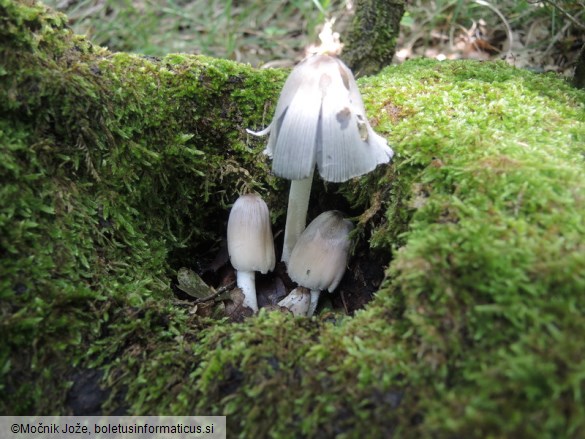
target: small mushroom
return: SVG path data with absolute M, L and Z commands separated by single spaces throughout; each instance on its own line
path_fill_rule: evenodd
M 332 182 L 342 182 L 370 172 L 379 164 L 388 163 L 394 155 L 384 138 L 375 133 L 367 120 L 364 105 L 352 72 L 336 57 L 324 54 L 316 54 L 305 59 L 293 69 L 283 87 L 272 122 L 267 128 L 259 132 L 247 131 L 255 135 L 270 134 L 265 153 L 273 158 L 272 169 L 275 175 L 291 180 L 282 259 L 286 263 L 297 240 L 305 226 L 313 174 L 316 164 L 322 179 Z
M 275 254 L 268 207 L 261 197 L 255 194 L 247 194 L 239 197 L 234 204 L 229 215 L 227 230 L 228 251 L 232 265 L 236 270 L 237 284 L 244 294 L 244 305 L 256 312 L 258 309 L 255 284 L 255 272 L 259 271 L 263 274 L 273 270 L 275 265 Z
M 319 297 L 321 291 L 326 289 L 331 292 L 337 287 L 345 272 L 350 244 L 349 233 L 353 228 L 352 222 L 344 219 L 340 211 L 328 211 L 321 214 L 310 223 L 300 236 L 291 254 L 288 266 L 288 272 L 291 279 L 298 284 L 311 290 L 311 301 L 307 315 L 312 316 L 316 309 Z
M 310 293 L 308 289 L 303 287 L 297 287 L 290 292 L 285 298 L 278 302 L 278 306 L 284 307 L 290 310 L 295 317 L 307 316 L 307 313 L 310 307 L 311 297 Z

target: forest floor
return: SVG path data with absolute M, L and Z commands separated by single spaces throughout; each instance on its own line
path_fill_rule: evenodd
M 116 2 L 112 0 L 44 0 L 47 4 L 67 14 L 75 31 L 87 35 L 93 42 L 117 51 L 126 51 L 155 56 L 176 52 L 202 54 L 244 62 L 257 67 L 289 67 L 304 57 L 308 48 L 314 43 L 326 20 L 334 20 L 333 30 L 343 37 L 353 14 L 355 0 L 290 0 L 283 2 L 270 2 L 263 0 L 226 1 L 222 0 L 144 0 L 128 2 Z M 415 57 L 427 57 L 439 59 L 505 59 L 512 65 L 540 72 L 554 71 L 570 77 L 580 48 L 585 42 L 585 5 L 583 1 L 523 1 L 445 0 L 441 1 L 413 0 L 407 2 L 394 62 L 399 63 Z

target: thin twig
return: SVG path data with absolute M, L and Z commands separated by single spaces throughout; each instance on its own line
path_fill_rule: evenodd
M 193 302 L 191 302 L 193 305 L 212 300 L 213 299 L 227 291 L 232 290 L 235 285 L 236 281 L 232 281 L 232 282 L 218 289 L 217 291 L 210 295 L 203 298 L 197 299 Z
M 209 301 L 214 299 L 220 295 L 234 288 L 236 282 L 232 280 L 232 282 L 220 288 L 210 295 L 202 298 L 199 298 L 193 301 L 176 299 L 174 303 L 184 304 L 190 306 Z
M 585 24 L 582 23 L 577 20 L 559 5 L 549 0 L 541 0 L 545 3 L 547 3 L 559 11 L 576 26 L 581 30 L 585 30 Z
M 486 1 L 482 0 L 474 0 L 477 4 L 488 7 L 490 9 L 499 16 L 503 23 L 506 29 L 507 35 L 508 35 L 509 45 L 507 53 L 510 54 L 512 49 L 513 42 L 513 38 L 511 28 L 508 22 L 503 14 L 497 8 Z
M 569 28 L 570 27 L 570 23 L 565 23 L 565 24 L 562 29 L 558 32 L 552 37 L 548 46 L 545 50 L 542 55 L 543 57 L 548 55 L 550 51 L 554 48 L 555 44 L 560 40 Z
M 349 315 L 347 304 L 345 299 L 343 290 L 340 290 L 340 294 L 345 311 L 346 315 Z

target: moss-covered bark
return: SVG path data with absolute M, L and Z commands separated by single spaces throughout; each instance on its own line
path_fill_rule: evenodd
M 360 82 L 372 124 L 394 144 L 397 155 L 392 165 L 338 187 L 341 194 L 358 210 L 364 210 L 362 233 L 377 250 L 393 256 L 386 279 L 367 308 L 351 318 L 298 319 L 267 312 L 238 324 L 196 317 L 174 302 L 169 283 L 175 263 L 222 236 L 227 205 L 243 187 L 251 187 L 265 195 L 279 225 L 283 223 L 284 185 L 269 175 L 260 142 L 249 143 L 243 128 L 266 124 L 286 72 L 259 71 L 227 61 L 179 55 L 148 59 L 98 48 L 67 30 L 64 17 L 39 6 L 0 0 L 0 245 L 1 413 L 66 413 L 72 410 L 66 396 L 74 376 L 92 367 L 103 372 L 102 386 L 110 392 L 108 401 L 96 408 L 106 413 L 122 410 L 132 414 L 226 414 L 234 436 L 317 437 L 430 437 L 582 437 L 585 433 L 585 352 L 585 258 L 584 191 L 585 95 L 552 75 L 539 76 L 496 63 L 418 61 L 391 68 Z
M 358 0 L 355 5 L 356 10 L 347 38 L 344 42 L 343 59 L 350 68 L 355 72 L 356 76 L 371 75 L 378 73 L 385 67 L 391 64 L 395 51 L 396 42 L 399 32 L 400 22 L 404 12 L 404 0 Z

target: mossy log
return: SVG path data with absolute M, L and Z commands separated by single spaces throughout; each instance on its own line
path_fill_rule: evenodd
M 65 17 L 38 4 L 0 0 L 0 366 L 1 412 L 7 414 L 125 413 L 132 414 L 226 414 L 232 437 L 585 437 L 585 221 L 585 109 L 585 95 L 552 74 L 538 75 L 499 63 L 417 61 L 385 69 L 381 74 L 359 80 L 372 126 L 389 140 L 397 153 L 394 162 L 367 176 L 334 187 L 339 198 L 361 214 L 356 236 L 389 260 L 385 278 L 369 305 L 352 316 L 331 315 L 306 320 L 266 311 L 241 323 L 200 317 L 177 303 L 169 285 L 175 269 L 223 236 L 228 206 L 242 190 L 254 189 L 265 197 L 278 227 L 284 223 L 287 185 L 271 175 L 261 140 L 247 138 L 244 129 L 267 125 L 287 72 L 255 69 L 228 61 L 180 54 L 154 59 L 99 48 L 68 30 Z M 98 394 L 98 399 L 81 410 L 70 405 L 85 392 Z M 317 183 L 322 195 L 333 189 Z
M 347 40 L 344 40 L 344 50 L 341 56 L 344 61 L 354 72 L 356 76 L 371 75 L 378 73 L 385 67 L 391 64 L 396 48 L 396 42 L 400 28 L 400 24 L 405 8 L 404 0 L 357 0 L 355 7 L 355 13 L 348 33 Z

